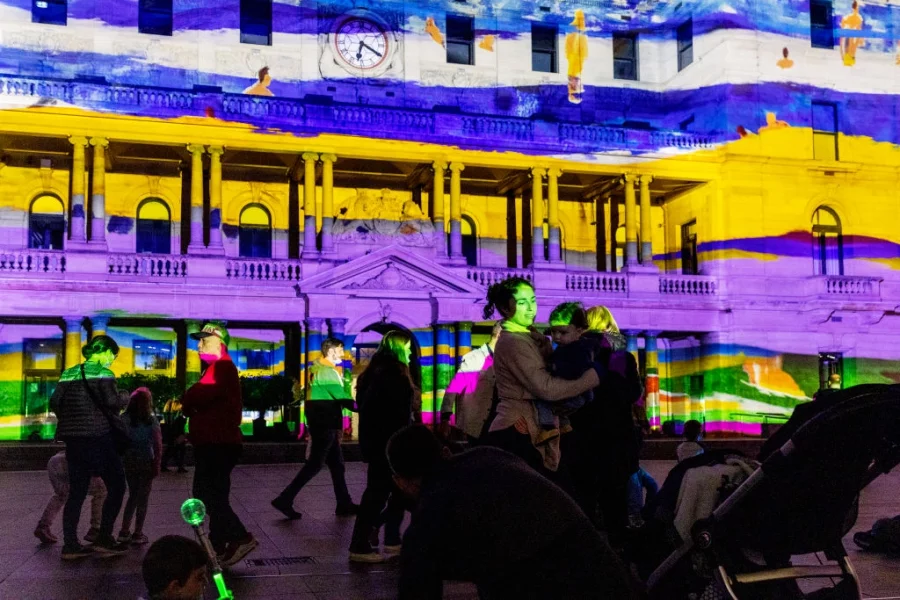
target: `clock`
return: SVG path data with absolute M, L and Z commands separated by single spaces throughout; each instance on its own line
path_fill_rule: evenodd
M 352 16 L 341 22 L 334 35 L 334 45 L 337 56 L 347 65 L 363 71 L 367 71 L 378 68 L 387 58 L 392 50 L 386 29 L 374 21 L 363 17 Z

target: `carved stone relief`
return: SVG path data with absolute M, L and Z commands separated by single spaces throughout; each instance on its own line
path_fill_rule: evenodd
M 356 196 L 348 199 L 338 207 L 337 216 L 332 227 L 333 240 L 338 243 L 384 245 L 395 243 L 405 246 L 420 247 L 432 247 L 434 243 L 434 228 L 432 223 L 412 200 L 403 201 L 390 190 L 384 189 L 379 192 L 368 190 L 360 190 Z

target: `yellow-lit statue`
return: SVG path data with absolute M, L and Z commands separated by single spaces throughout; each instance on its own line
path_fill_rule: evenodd
M 864 39 L 860 37 L 842 37 L 840 41 L 840 47 L 842 59 L 845 66 L 851 66 L 855 65 L 856 59 L 856 51 L 864 44 Z M 852 4 L 852 13 L 846 16 L 841 20 L 840 24 L 841 30 L 862 30 L 863 24 L 863 19 L 860 14 L 858 2 L 855 0 Z
M 571 103 L 578 104 L 582 103 L 583 87 L 581 77 L 584 65 L 588 55 L 588 44 L 587 35 L 584 33 L 586 29 L 584 12 L 577 8 L 572 24 L 576 30 L 567 34 L 565 44 L 565 50 L 568 63 L 568 98 Z

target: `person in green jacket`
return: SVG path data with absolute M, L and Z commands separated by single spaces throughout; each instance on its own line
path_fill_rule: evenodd
M 310 384 L 306 407 L 307 422 L 310 432 L 310 453 L 307 461 L 292 481 L 271 504 L 289 519 L 298 519 L 303 516 L 293 508 L 293 501 L 299 492 L 326 464 L 329 468 L 337 502 L 335 514 L 339 516 L 355 515 L 359 506 L 352 502 L 346 483 L 344 462 L 340 441 L 343 425 L 342 408 L 352 405 L 352 395 L 343 375 L 343 369 L 340 365 L 344 355 L 344 342 L 334 338 L 327 338 L 322 344 L 322 355 L 309 369 Z

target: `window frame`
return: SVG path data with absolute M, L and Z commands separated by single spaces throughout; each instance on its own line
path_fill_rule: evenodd
M 559 63 L 558 59 L 559 51 L 559 26 L 532 22 L 531 27 L 532 72 L 559 73 Z M 535 55 L 549 55 L 550 59 L 550 69 L 546 70 L 536 68 L 535 61 Z M 548 41 L 547 47 L 540 47 L 535 43 L 536 37 L 536 33 L 540 33 L 541 41 Z M 542 38 L 546 35 L 546 39 Z
M 699 270 L 697 232 L 696 233 L 697 220 L 694 219 L 681 225 L 681 271 L 683 275 L 699 275 Z
M 678 71 L 680 72 L 689 66 L 694 63 L 693 48 L 693 42 L 694 38 L 693 29 L 693 20 L 690 18 L 676 28 L 677 59 L 678 61 Z
M 446 14 L 446 60 L 447 64 L 456 64 L 474 66 L 475 62 L 474 43 L 474 18 L 463 15 Z M 462 47 L 465 47 L 468 54 L 469 62 L 460 62 L 455 60 L 451 60 L 451 47 Z M 465 22 L 467 31 L 467 37 L 460 37 L 451 33 L 451 23 L 455 21 L 458 25 Z
M 161 340 L 145 338 L 132 339 L 132 368 L 135 373 L 149 374 L 168 374 L 173 372 L 173 364 L 176 359 L 176 351 L 171 340 Z M 157 344 L 161 346 L 168 346 L 168 358 L 166 367 L 162 369 L 158 369 L 154 368 L 148 369 L 138 366 L 138 355 L 139 357 L 138 346 L 141 344 Z
M 813 241 L 814 275 L 819 276 L 844 276 L 844 255 L 842 229 L 842 224 L 839 216 L 835 210 L 823 205 L 816 208 L 813 214 L 813 223 L 811 229 Z M 836 244 L 838 273 L 828 273 L 829 258 L 828 252 L 830 248 L 829 239 L 833 239 Z M 820 225 L 815 222 L 819 211 L 825 211 L 834 218 L 836 225 Z
M 64 251 L 66 243 L 68 223 L 66 217 L 66 205 L 56 194 L 48 193 L 42 193 L 34 197 L 29 205 L 28 216 L 28 248 L 37 250 Z M 51 198 L 59 203 L 60 209 L 58 213 L 34 213 L 34 205 L 43 198 Z M 35 244 L 35 234 L 34 221 L 36 220 L 43 220 L 47 222 L 41 232 L 41 245 Z M 49 242 L 46 236 L 48 231 L 52 233 Z M 56 225 L 53 227 L 48 227 L 51 221 Z M 53 243 L 58 240 L 58 244 Z
M 65 26 L 67 25 L 67 17 L 68 5 L 67 0 L 32 0 L 31 16 L 32 23 Z M 38 5 L 42 3 L 47 6 L 42 7 Z M 55 11 L 51 11 L 51 7 L 55 7 Z M 45 14 L 39 11 L 47 11 Z
M 239 12 L 240 16 L 239 28 L 240 36 L 240 43 L 246 44 L 272 46 L 273 20 L 273 0 L 240 0 Z M 260 25 L 262 33 L 248 31 L 255 25 Z M 263 7 L 262 13 L 256 15 L 253 9 Z
M 612 37 L 613 43 L 613 75 L 614 79 L 626 81 L 640 81 L 639 44 L 638 46 L 639 36 L 636 32 L 614 32 Z M 617 56 L 616 45 L 616 40 L 626 40 L 631 42 L 633 50 L 632 58 Z M 623 62 L 629 63 L 633 65 L 634 73 L 633 77 L 620 76 L 616 66 Z
M 810 39 L 811 47 L 832 50 L 834 50 L 836 40 L 834 32 L 834 6 L 832 0 L 810 0 Z M 814 14 L 814 6 L 819 6 L 826 12 L 829 22 L 825 23 L 818 23 L 813 20 Z
M 135 254 L 169 255 L 172 253 L 172 226 L 171 211 L 166 203 L 159 198 L 151 197 L 143 200 L 138 206 L 135 222 Z M 158 251 L 153 249 L 142 249 L 142 222 L 157 223 L 166 223 L 167 230 L 165 238 L 167 240 L 165 244 L 166 250 L 165 252 Z M 141 212 L 146 205 L 151 203 L 157 203 L 162 205 L 166 210 L 168 216 L 167 220 L 151 219 L 141 218 Z M 151 232 L 151 243 L 148 245 L 152 248 L 155 247 L 156 235 L 159 232 Z
M 173 0 L 138 0 L 138 30 L 140 34 L 167 36 L 173 36 Z M 160 7 L 161 3 L 165 6 Z
M 837 104 L 832 102 L 813 101 L 811 105 L 812 111 L 813 152 L 813 158 L 823 160 L 840 161 L 838 137 L 838 113 Z M 833 145 L 833 157 L 823 158 L 818 157 L 815 153 L 817 145 L 815 142 L 817 137 L 828 137 L 832 139 Z M 832 122 L 830 131 L 816 128 L 816 122 L 815 117 L 816 107 L 830 109 Z
M 238 250 L 240 258 L 259 259 L 272 259 L 273 225 L 272 214 L 267 207 L 258 203 L 252 203 L 243 207 L 240 214 L 238 224 Z M 245 224 L 242 222 L 244 213 L 251 208 L 258 208 L 265 212 L 268 219 L 268 226 Z M 264 253 L 257 254 L 254 249 L 250 254 L 245 253 L 245 248 L 249 243 L 249 247 L 255 249 L 262 248 L 262 244 L 254 240 L 258 237 L 265 235 L 268 243 Z

